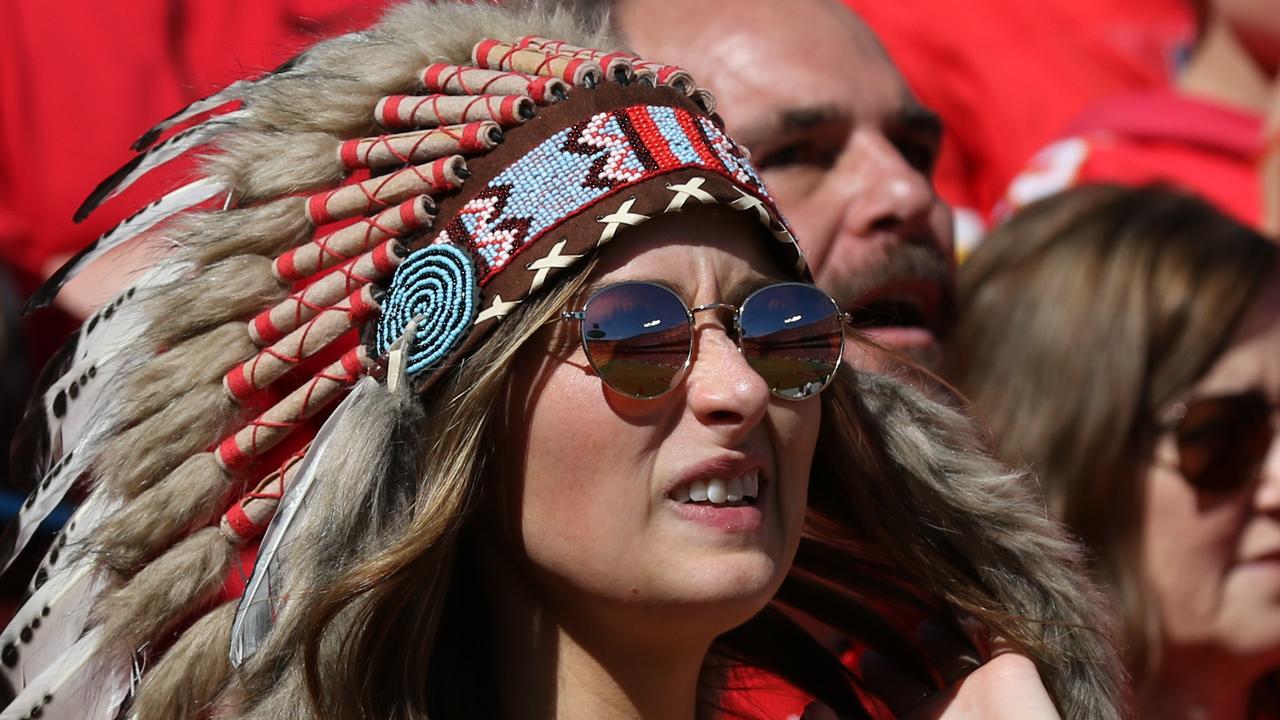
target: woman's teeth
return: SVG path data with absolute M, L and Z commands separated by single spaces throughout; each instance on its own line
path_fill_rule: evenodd
M 727 479 L 696 480 L 675 489 L 670 497 L 678 503 L 706 503 L 714 505 L 721 505 L 732 503 L 749 502 L 757 498 L 759 490 L 758 471 L 753 471 L 744 475 Z

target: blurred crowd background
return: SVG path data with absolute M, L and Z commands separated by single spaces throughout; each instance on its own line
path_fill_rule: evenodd
M 1038 471 L 1049 509 L 1087 544 L 1096 574 L 1126 623 L 1122 642 L 1144 717 L 1280 717 L 1280 448 L 1274 447 L 1280 384 L 1280 287 L 1275 240 L 1280 220 L 1280 5 L 1271 0 L 792 0 L 620 0 L 611 7 L 620 36 L 644 55 L 684 66 L 715 93 L 731 133 L 746 144 L 798 233 L 822 284 L 853 312 L 862 330 L 892 352 L 860 354 L 854 361 L 898 373 L 894 353 L 906 354 L 956 386 L 991 430 L 993 449 L 1006 461 Z M 146 249 L 130 243 L 67 286 L 53 307 L 22 317 L 23 301 L 68 258 L 173 180 L 151 176 L 78 225 L 71 215 L 96 184 L 133 157 L 129 145 L 155 121 L 237 79 L 268 71 L 314 40 L 367 26 L 387 3 L 345 0 L 11 0 L 0 5 L 0 429 L 7 442 L 43 364 L 78 323 L 145 265 Z M 0 514 L 11 517 L 33 480 L 4 467 Z M 18 569 L 3 584 L 7 603 L 17 600 L 25 573 Z

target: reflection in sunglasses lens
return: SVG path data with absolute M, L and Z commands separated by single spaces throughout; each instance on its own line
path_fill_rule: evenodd
M 689 359 L 691 350 L 691 332 L 686 308 L 681 299 L 669 289 L 648 283 L 627 283 L 606 288 L 592 296 L 584 310 L 583 331 L 585 349 L 589 360 L 603 380 L 619 392 L 639 398 L 653 398 L 672 388 Z
M 1177 425 L 1176 434 L 1181 472 L 1193 486 L 1201 490 L 1218 492 L 1235 490 L 1247 482 L 1266 457 L 1273 435 L 1270 419 L 1272 410 L 1268 401 L 1261 393 L 1253 392 L 1234 396 L 1207 398 L 1188 403 L 1184 415 Z
M 829 297 L 812 286 L 796 283 L 786 283 L 766 287 L 749 297 L 743 305 L 740 318 L 742 351 L 749 364 L 767 381 L 773 393 L 788 399 L 804 399 L 822 390 L 834 374 L 840 360 L 843 339 L 841 322 L 837 308 Z

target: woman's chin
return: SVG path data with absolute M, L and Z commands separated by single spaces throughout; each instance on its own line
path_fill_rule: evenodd
M 696 616 L 720 628 L 719 633 L 738 626 L 759 612 L 775 594 L 783 579 L 786 567 L 763 553 L 741 552 L 724 554 L 693 563 L 680 563 L 670 574 L 666 593 L 677 612 L 690 617 Z

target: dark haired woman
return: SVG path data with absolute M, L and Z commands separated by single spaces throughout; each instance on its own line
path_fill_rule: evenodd
M 1031 205 L 991 235 L 962 269 L 962 318 L 956 340 L 956 380 L 988 422 L 1003 459 L 1035 470 L 1051 511 L 1090 547 L 1095 577 L 1125 615 L 1124 647 L 1143 717 L 1227 719 L 1275 716 L 1280 655 L 1280 443 L 1275 442 L 1280 384 L 1280 285 L 1276 246 L 1198 199 L 1164 188 L 1088 186 Z

